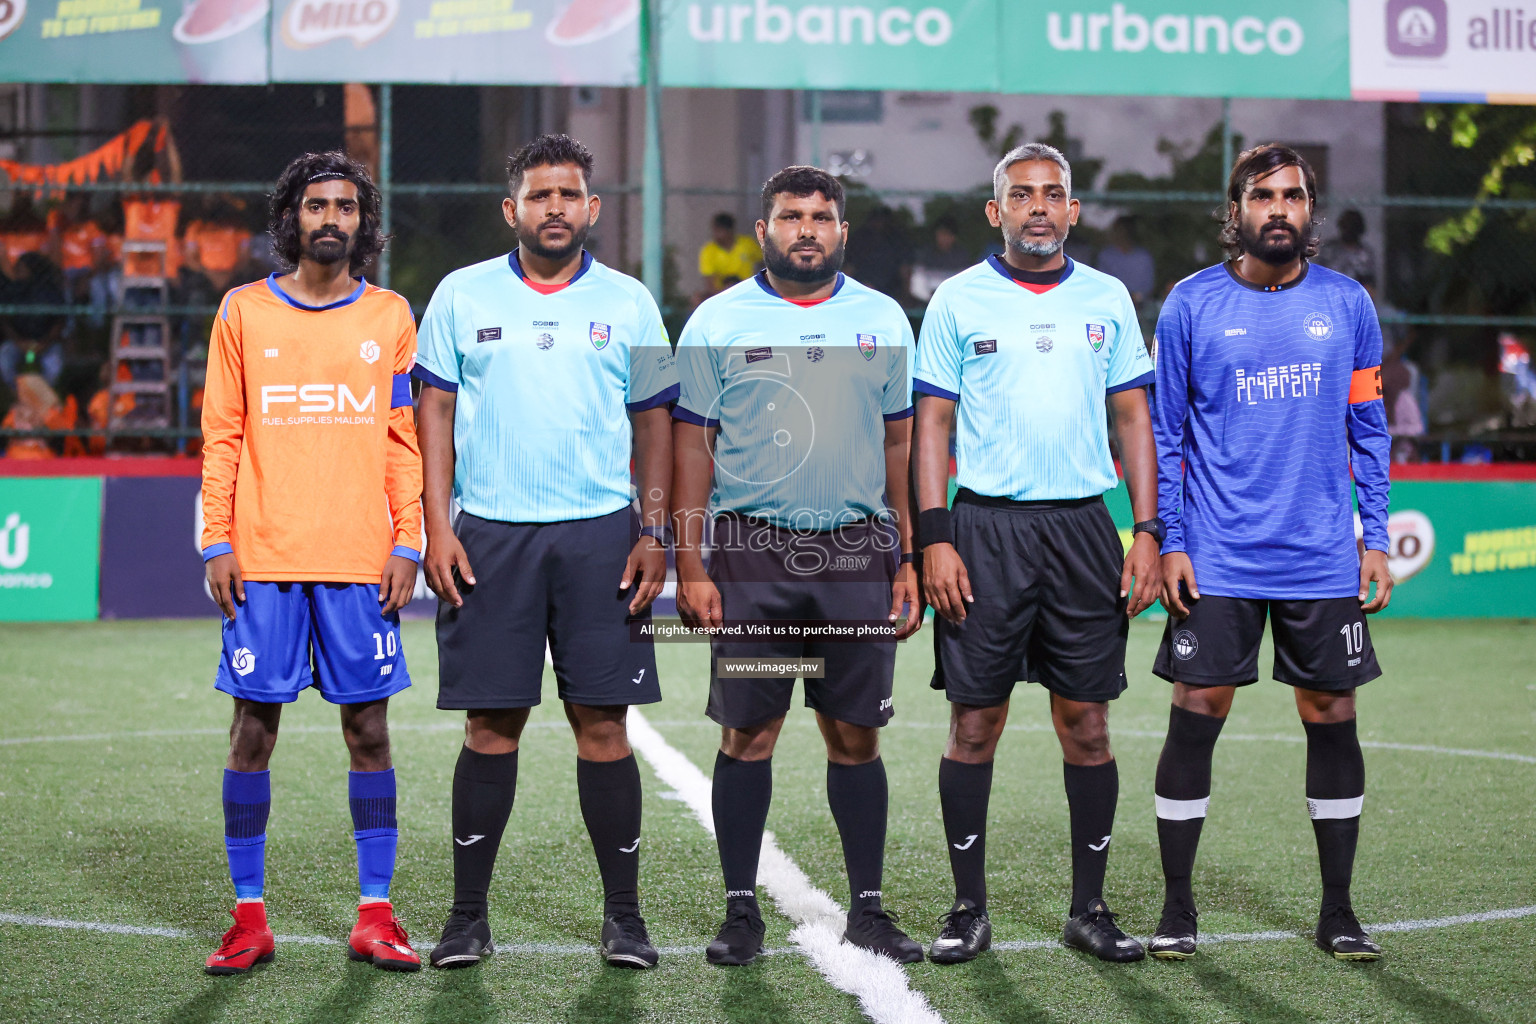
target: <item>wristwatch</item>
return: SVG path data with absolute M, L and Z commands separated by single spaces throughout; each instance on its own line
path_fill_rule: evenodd
M 1137 533 L 1150 533 L 1160 549 L 1166 537 L 1166 527 L 1163 520 L 1159 517 L 1154 518 L 1134 524 L 1132 531 L 1133 535 Z

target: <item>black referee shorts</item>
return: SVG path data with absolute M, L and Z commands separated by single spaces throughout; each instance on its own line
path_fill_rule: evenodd
M 811 533 L 787 530 L 759 520 L 723 515 L 716 519 L 708 573 L 721 594 L 724 623 L 876 624 L 887 627 L 900 544 L 891 529 L 868 520 L 831 530 Z M 731 640 L 712 640 L 711 682 L 706 715 L 726 728 L 748 728 L 786 715 L 792 702 L 795 678 L 744 677 L 720 671 L 720 658 L 802 658 L 823 660 L 824 677 L 804 679 L 804 704 L 834 720 L 865 727 L 884 726 L 893 715 L 894 640 Z
M 952 508 L 957 550 L 966 568 L 974 598 L 959 626 L 939 617 L 935 621 L 935 671 L 931 685 L 957 704 L 988 707 L 1007 702 L 1017 681 L 1039 682 L 1049 691 L 1072 701 L 1101 702 L 1117 698 L 1126 688 L 1124 665 L 1128 632 L 1127 601 L 1118 594 L 1125 549 L 1101 497 L 1055 502 L 1022 502 L 979 496 L 962 487 Z
M 439 709 L 529 708 L 540 703 L 547 641 L 553 662 L 560 700 L 582 705 L 605 706 L 655 703 L 661 699 L 652 640 L 632 637 L 628 607 L 634 590 L 618 590 L 630 550 L 638 538 L 639 521 L 630 507 L 598 518 L 547 523 L 505 523 L 461 513 L 454 527 L 478 582 L 472 587 L 459 586 L 464 605 L 458 609 L 440 600 L 436 623 L 440 671 Z M 650 621 L 649 607 L 632 621 Z
M 1152 669 L 1159 677 L 1193 686 L 1238 686 L 1251 684 L 1259 679 L 1258 662 L 1266 616 L 1270 619 L 1274 642 L 1273 679 L 1296 687 L 1322 691 L 1347 691 L 1381 676 L 1365 616 L 1356 596 L 1316 599 L 1273 600 L 1206 595 L 1186 602 L 1191 614 L 1180 621 L 1170 616 Z

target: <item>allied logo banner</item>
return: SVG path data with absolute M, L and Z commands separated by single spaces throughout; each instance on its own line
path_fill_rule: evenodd
M 1352 96 L 1356 99 L 1381 101 L 1499 103 L 1536 104 L 1536 7 L 1465 0 L 1353 0 L 1349 3 Z
M 97 618 L 98 566 L 103 482 L 98 478 L 6 478 L 0 478 L 0 621 L 71 621 Z

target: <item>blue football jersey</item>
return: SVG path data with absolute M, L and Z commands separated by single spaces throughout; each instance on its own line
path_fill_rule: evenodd
M 1226 263 L 1205 269 L 1174 286 L 1157 324 L 1157 375 L 1153 411 L 1159 461 L 1159 512 L 1169 529 L 1162 551 L 1189 553 L 1201 593 L 1230 597 L 1304 599 L 1350 596 L 1358 592 L 1359 566 L 1353 521 L 1352 476 L 1367 548 L 1386 551 L 1390 442 L 1379 384 L 1383 340 L 1370 296 L 1357 281 L 1310 263 L 1295 282 L 1268 290 L 1241 280 Z
M 440 282 L 421 321 L 415 376 L 434 386 L 456 392 L 454 495 L 464 510 L 482 518 L 511 522 L 549 522 L 593 518 L 614 512 L 631 502 L 632 428 L 627 414 L 664 404 L 677 398 L 676 366 L 661 315 L 649 292 L 635 279 L 610 269 L 583 253 L 581 270 L 564 287 L 547 295 L 525 281 L 515 252 L 454 271 Z

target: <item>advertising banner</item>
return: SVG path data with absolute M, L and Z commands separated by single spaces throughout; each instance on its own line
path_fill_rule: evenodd
M 1315 98 L 1348 98 L 1350 94 L 1347 0 L 1301 0 L 1277 6 L 1190 3 L 1186 0 L 1052 0 L 1044 3 L 1005 2 L 1001 5 L 1001 91 L 1019 93 Z
M 94 619 L 97 614 L 97 591 L 102 482 L 98 477 L 75 478 L 0 478 L 0 621 L 69 621 Z
M 1394 617 L 1536 617 L 1536 482 L 1393 480 L 1391 487 L 1391 510 L 1389 516 L 1389 567 L 1395 582 L 1390 605 L 1383 615 Z M 1131 508 L 1123 480 L 1104 498 L 1127 547 L 1131 541 Z
M 199 542 L 198 518 L 200 481 L 197 477 L 112 477 L 105 480 L 101 552 L 100 613 L 102 619 L 180 617 L 212 617 L 218 610 L 206 591 Z
M 1536 104 L 1536 7 L 1465 0 L 1351 0 L 1349 7 L 1352 95 L 1357 100 Z
M 268 0 L 0 0 L 0 80 L 11 82 L 172 83 L 266 83 Z
M 635 85 L 640 81 L 640 0 L 276 0 L 270 33 L 272 81 L 599 85 Z
M 995 91 L 999 81 L 998 0 L 839 0 L 756 0 L 750 3 L 710 2 L 706 0 L 666 0 L 663 5 L 662 72 L 664 86 L 709 87 Z

